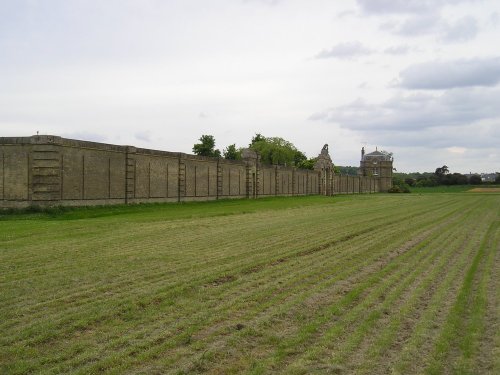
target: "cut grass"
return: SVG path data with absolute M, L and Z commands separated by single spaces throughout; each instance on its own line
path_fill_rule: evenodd
M 492 283 L 497 282 L 499 237 L 498 216 L 500 201 L 499 194 L 410 194 L 402 196 L 377 194 L 364 196 L 271 198 L 254 201 L 226 201 L 199 203 L 103 207 L 5 215 L 0 227 L 0 373 L 34 373 L 254 373 L 417 373 L 447 370 L 460 373 L 486 373 L 499 364 L 494 359 L 498 349 L 498 294 Z M 455 329 L 469 332 L 465 335 L 455 335 Z M 489 347 L 488 356 L 479 348 Z
M 480 192 L 485 192 L 483 191 L 494 193 L 494 192 L 498 193 L 499 185 L 448 185 L 450 186 L 442 185 L 439 186 L 431 187 L 410 187 L 411 193 L 419 194 L 426 193 L 462 193 L 475 191 Z

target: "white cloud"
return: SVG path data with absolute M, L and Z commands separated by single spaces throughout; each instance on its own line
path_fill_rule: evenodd
M 447 151 L 453 154 L 463 154 L 468 150 L 464 147 L 459 147 L 454 146 L 446 148 Z

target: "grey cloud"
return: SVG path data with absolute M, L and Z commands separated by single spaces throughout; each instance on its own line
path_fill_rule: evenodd
M 458 20 L 453 24 L 444 26 L 441 39 L 446 42 L 459 42 L 466 41 L 472 39 L 476 36 L 478 32 L 478 28 L 477 21 L 474 17 L 470 16 L 466 16 Z
M 146 142 L 151 142 L 151 135 L 149 131 L 143 131 L 135 133 L 135 137 L 138 141 L 139 140 Z
M 345 43 L 340 43 L 328 50 L 324 50 L 317 54 L 315 58 L 322 59 L 327 58 L 350 59 L 361 56 L 371 55 L 374 51 L 364 46 L 359 42 L 347 42 Z
M 490 24 L 494 26 L 497 26 L 500 22 L 500 16 L 498 12 L 494 12 L 490 15 L 489 20 Z
M 429 34 L 436 34 L 441 42 L 463 42 L 474 38 L 477 34 L 479 30 L 477 20 L 471 16 L 467 16 L 450 23 L 446 22 L 440 15 L 436 14 L 420 15 L 412 16 L 401 22 L 387 22 L 380 25 L 379 29 L 383 31 L 387 31 L 398 35 L 411 37 Z
M 258 3 L 264 3 L 264 4 L 273 6 L 278 4 L 278 3 L 282 1 L 283 0 L 243 0 L 244 3 L 253 3 L 251 2 Z
M 384 53 L 392 55 L 405 55 L 410 52 L 411 48 L 409 46 L 405 45 L 400 45 L 398 46 L 393 46 L 389 47 L 384 50 Z
M 460 131 L 456 131 L 456 128 L 447 126 L 421 129 L 413 131 L 400 131 L 396 130 L 392 131 L 372 131 L 366 134 L 371 143 L 385 144 L 388 148 L 399 147 L 412 147 L 421 146 L 436 149 L 436 148 L 459 147 L 470 149 L 485 149 L 487 148 L 496 149 L 500 140 L 500 136 L 494 125 L 483 125 L 473 124 L 460 127 Z
M 101 134 L 90 132 L 82 131 L 77 132 L 63 133 L 60 135 L 65 138 L 83 140 L 97 142 L 105 142 L 109 139 L 107 137 Z
M 356 0 L 361 9 L 365 13 L 377 14 L 400 13 L 423 13 L 432 10 L 432 5 L 433 1 L 423 0 Z
M 444 89 L 461 87 L 480 86 L 495 86 L 500 80 L 500 58 L 495 58 L 481 59 L 461 60 L 446 62 L 431 62 L 413 65 L 409 67 L 400 73 L 400 86 L 409 89 Z
M 337 18 L 343 18 L 356 15 L 357 14 L 356 11 L 352 10 L 346 10 L 341 12 L 340 11 L 337 15 Z
M 477 34 L 479 29 L 477 20 L 471 16 L 466 16 L 454 21 L 450 23 L 441 16 L 440 8 L 444 5 L 457 3 L 462 0 L 450 1 L 438 1 L 434 2 L 420 1 L 391 1 L 379 0 L 373 1 L 358 0 L 358 3 L 363 3 L 362 7 L 365 13 L 370 13 L 374 14 L 381 13 L 403 13 L 408 16 L 400 20 L 391 19 L 380 24 L 379 29 L 385 31 L 398 35 L 410 37 L 431 34 L 435 34 L 440 41 L 447 43 L 463 42 L 474 38 Z
M 457 4 L 462 2 L 475 1 L 473 0 L 356 0 L 363 13 L 368 14 L 427 14 L 438 11 L 442 6 Z
M 359 99 L 347 105 L 329 109 L 311 116 L 311 119 L 337 123 L 347 129 L 371 132 L 377 132 L 385 130 L 392 131 L 413 132 L 428 128 L 433 128 L 446 126 L 451 127 L 460 127 L 476 123 L 481 121 L 496 120 L 500 119 L 500 108 L 497 104 L 500 96 L 500 88 L 477 89 L 457 89 L 448 91 L 441 95 L 434 95 L 418 93 L 414 93 L 407 95 L 398 95 L 380 104 L 371 104 Z
M 425 14 L 427 15 L 422 15 L 411 17 L 393 29 L 392 31 L 397 34 L 407 36 L 412 36 L 426 34 L 438 31 L 442 26 L 442 20 L 440 16 L 435 14 Z

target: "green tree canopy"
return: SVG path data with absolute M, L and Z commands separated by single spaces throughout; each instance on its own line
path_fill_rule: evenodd
M 469 176 L 469 184 L 474 185 L 478 185 L 482 183 L 482 180 L 480 175 L 476 174 Z
M 194 145 L 192 150 L 196 155 L 214 157 L 220 157 L 221 155 L 220 150 L 215 149 L 215 138 L 211 135 L 202 135 L 199 139 L 200 143 Z
M 446 165 L 444 165 L 441 167 L 436 168 L 435 173 L 436 176 L 441 177 L 449 173 L 449 169 L 448 168 Z
M 357 176 L 358 175 L 359 167 L 351 166 L 339 166 L 339 173 L 343 175 Z
M 240 160 L 241 158 L 241 150 L 237 149 L 235 144 L 234 144 L 227 146 L 223 151 L 223 155 L 225 159 L 236 160 Z
M 256 134 L 252 139 L 252 143 L 250 144 L 250 148 L 256 151 L 260 154 L 262 162 L 266 164 L 277 164 L 282 165 L 297 166 L 307 159 L 304 153 L 298 150 L 291 142 L 279 137 L 265 137 L 260 134 Z
M 299 162 L 296 166 L 301 169 L 308 169 L 313 170 L 314 168 L 314 164 L 315 164 L 317 160 L 317 156 L 316 158 L 312 158 L 303 160 Z

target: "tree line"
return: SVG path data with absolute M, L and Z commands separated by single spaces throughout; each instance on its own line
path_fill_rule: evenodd
M 261 160 L 264 164 L 273 164 L 289 166 L 293 166 L 303 169 L 313 169 L 315 163 L 318 158 L 309 158 L 292 143 L 280 137 L 266 137 L 261 134 L 257 133 L 251 140 L 248 147 L 260 154 Z M 199 143 L 195 143 L 192 150 L 194 154 L 202 156 L 221 157 L 232 160 L 241 160 L 242 148 L 237 148 L 235 144 L 231 144 L 221 151 L 215 148 L 215 138 L 211 135 L 202 135 L 199 139 Z
M 478 185 L 483 184 L 480 174 L 474 174 L 466 175 L 459 173 L 450 173 L 448 166 L 444 165 L 442 167 L 438 167 L 434 172 L 425 172 L 421 173 L 417 172 L 411 173 L 393 173 L 393 186 L 397 186 L 402 190 L 408 190 L 412 187 L 432 187 L 446 185 L 444 186 L 459 185 Z M 495 183 L 500 183 L 500 173 L 497 173 Z

